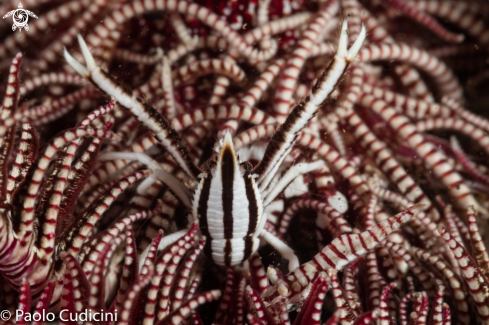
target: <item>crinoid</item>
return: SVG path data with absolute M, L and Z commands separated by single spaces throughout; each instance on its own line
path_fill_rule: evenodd
M 33 299 L 37 298 L 49 282 L 55 280 L 59 286 L 63 284 L 55 279 L 63 273 L 62 265 L 55 266 L 58 256 L 58 246 L 62 243 L 63 249 L 75 249 L 80 247 L 76 244 L 77 237 L 70 236 L 62 227 L 76 218 L 71 211 L 104 138 L 115 140 L 120 139 L 109 131 L 112 125 L 112 119 L 98 121 L 101 128 L 93 128 L 93 122 L 111 110 L 116 105 L 114 101 L 96 110 L 75 127 L 61 132 L 46 144 L 43 150 L 38 154 L 39 141 L 38 136 L 32 124 L 23 121 L 17 133 L 16 114 L 19 84 L 19 69 L 22 56 L 19 52 L 12 62 L 2 113 L 2 126 L 0 132 L 0 143 L 2 154 L 0 161 L 1 166 L 0 187 L 1 192 L 0 235 L 0 269 L 6 282 L 15 289 L 19 289 L 23 279 L 29 278 Z M 85 155 L 79 159 L 76 168 L 70 169 L 80 138 L 87 136 L 95 137 Z M 77 235 L 83 237 L 89 234 L 94 223 L 80 223 L 72 229 L 78 231 Z M 86 210 L 84 218 L 93 218 L 93 210 L 98 208 L 96 203 Z M 146 174 L 139 172 L 126 180 L 127 185 Z M 9 161 L 14 147 L 17 152 L 13 162 Z M 51 170 L 47 170 L 50 162 L 58 155 Z M 54 300 L 59 300 L 60 291 L 58 286 Z M 20 135 L 16 144 L 16 134 Z
M 13 33 L 9 21 L 0 20 L 0 79 L 6 94 L 0 118 L 0 319 L 4 310 L 21 316 L 13 322 L 42 324 L 53 319 L 66 323 L 295 325 L 318 324 L 489 324 L 488 256 L 484 244 L 489 206 L 489 120 L 473 112 L 486 104 L 489 5 L 483 1 L 421 0 L 189 0 L 88 0 L 72 1 L 26 0 L 21 3 L 40 18 L 29 21 L 29 31 Z M 6 0 L 0 3 L 0 14 L 17 9 L 18 0 Z

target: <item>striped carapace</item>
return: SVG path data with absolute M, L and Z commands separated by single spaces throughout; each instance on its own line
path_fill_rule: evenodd
M 275 185 L 270 186 L 284 160 L 290 153 L 299 134 L 313 117 L 335 87 L 358 52 L 367 34 L 364 27 L 351 48 L 347 50 L 348 35 L 347 22 L 343 21 L 337 53 L 306 97 L 294 108 L 285 121 L 277 130 L 266 148 L 263 159 L 254 167 L 248 162 L 241 162 L 235 151 L 231 134 L 226 130 L 221 133 L 220 146 L 216 158 L 205 164 L 204 170 L 195 165 L 189 158 L 189 153 L 186 147 L 182 144 L 180 136 L 154 108 L 120 86 L 98 66 L 83 39 L 79 36 L 79 42 L 87 67 L 80 64 L 65 49 L 65 58 L 72 67 L 104 92 L 112 96 L 150 130 L 186 173 L 199 182 L 193 193 L 151 158 L 141 153 L 108 153 L 100 159 L 115 159 L 138 160 L 153 169 L 153 177 L 169 186 L 175 194 L 192 212 L 192 217 L 199 222 L 201 232 L 207 239 L 204 249 L 205 255 L 219 265 L 232 266 L 240 264 L 258 249 L 259 237 L 273 245 L 289 262 L 289 269 L 294 269 L 299 266 L 298 260 L 293 251 L 271 233 L 264 229 L 267 218 L 264 208 L 268 205 L 297 177 L 323 166 L 323 160 L 293 165 Z M 243 107 L 236 118 L 253 113 L 254 118 L 266 123 L 275 120 L 261 111 Z M 221 115 L 228 111 L 222 104 L 215 107 L 218 113 L 214 118 L 231 118 Z

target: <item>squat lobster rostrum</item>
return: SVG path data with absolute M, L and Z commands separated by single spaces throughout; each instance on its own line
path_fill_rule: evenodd
M 216 159 L 205 164 L 204 170 L 195 165 L 190 159 L 187 148 L 182 144 L 180 136 L 156 110 L 119 86 L 109 75 L 96 65 L 95 61 L 83 39 L 79 36 L 79 43 L 86 62 L 86 67 L 80 64 L 65 50 L 64 54 L 67 61 L 75 70 L 117 101 L 128 110 L 143 124 L 154 133 L 158 140 L 187 174 L 199 182 L 193 192 L 185 186 L 148 156 L 140 153 L 108 153 L 100 159 L 116 159 L 137 160 L 148 165 L 153 172 L 152 177 L 166 184 L 192 212 L 192 217 L 198 221 L 201 232 L 207 238 L 204 250 L 206 256 L 217 264 L 229 266 L 238 265 L 244 261 L 257 250 L 260 237 L 273 245 L 285 258 L 289 259 L 289 270 L 299 267 L 298 259 L 290 248 L 269 232 L 264 229 L 267 218 L 264 210 L 290 183 L 295 177 L 312 171 L 323 166 L 324 162 L 320 161 L 292 166 L 273 190 L 268 189 L 283 161 L 291 151 L 299 134 L 317 112 L 319 107 L 333 90 L 359 50 L 366 36 L 366 31 L 363 26 L 358 38 L 348 51 L 347 46 L 348 36 L 347 21 L 343 21 L 337 53 L 310 92 L 292 111 L 284 123 L 279 127 L 266 148 L 262 161 L 255 168 L 248 162 L 241 162 L 234 148 L 231 134 L 228 130 L 223 131 Z

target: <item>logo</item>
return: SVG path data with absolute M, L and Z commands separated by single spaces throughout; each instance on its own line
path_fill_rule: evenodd
M 23 27 L 27 32 L 29 29 L 29 27 L 27 23 L 28 21 L 28 17 L 30 16 L 37 19 L 38 17 L 33 12 L 23 9 L 23 7 L 21 3 L 19 3 L 18 8 L 9 12 L 5 15 L 3 16 L 3 20 L 4 19 L 8 17 L 13 16 L 13 21 L 12 30 L 14 31 L 18 28 L 20 33 L 22 29 Z

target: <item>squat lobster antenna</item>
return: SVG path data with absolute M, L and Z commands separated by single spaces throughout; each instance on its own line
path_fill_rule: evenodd
M 343 23 L 339 41 L 337 53 L 331 62 L 321 75 L 308 96 L 302 100 L 302 102 L 295 107 L 284 123 L 277 131 L 268 145 L 262 161 L 254 168 L 253 172 L 259 175 L 257 181 L 262 191 L 266 189 L 277 172 L 279 167 L 292 148 L 296 140 L 298 135 L 315 115 L 320 107 L 325 101 L 338 83 L 351 62 L 360 50 L 362 44 L 366 37 L 366 30 L 363 25 L 356 41 L 347 51 L 348 35 L 348 24 L 346 19 Z

